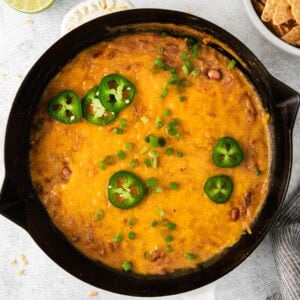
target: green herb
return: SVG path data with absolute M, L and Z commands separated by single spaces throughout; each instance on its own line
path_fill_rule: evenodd
M 95 215 L 94 220 L 97 221 L 101 221 L 99 220 L 103 219 L 104 215 L 104 213 L 102 209 L 100 209 Z
M 120 124 L 122 128 L 128 127 L 127 126 L 127 121 L 124 119 L 120 119 Z
M 167 133 L 172 136 L 176 137 L 178 140 L 181 135 L 177 128 L 177 127 L 179 124 L 180 123 L 178 119 L 175 119 L 173 120 L 167 124 L 166 129 L 167 129 Z
M 136 223 L 136 218 L 134 217 L 130 217 L 127 222 L 127 224 L 130 228 L 131 227 Z
M 122 133 L 123 135 L 123 129 L 119 128 L 115 127 L 117 128 L 113 128 L 112 132 L 113 130 L 113 133 L 121 135 Z
M 124 261 L 122 265 L 122 269 L 126 272 L 127 272 L 131 271 L 132 267 L 131 263 L 128 261 Z
M 154 177 L 146 179 L 146 186 L 149 187 L 153 187 L 158 186 L 158 179 Z
M 130 167 L 133 168 L 137 167 L 138 164 L 138 160 L 134 158 L 134 159 L 131 160 L 129 164 Z
M 155 123 L 156 124 L 156 128 L 159 129 L 163 127 L 163 120 L 159 117 L 157 117 Z
M 256 169 L 255 174 L 258 176 L 262 174 L 262 171 L 260 169 Z
M 124 151 L 120 150 L 117 154 L 117 156 L 118 158 L 123 160 L 124 158 L 125 160 L 126 155 Z
M 179 151 L 176 153 L 177 157 L 183 157 L 184 155 L 184 153 L 180 151 Z
M 186 259 L 192 260 L 196 259 L 197 255 L 193 253 L 186 253 L 185 256 Z
M 126 143 L 125 146 L 125 151 L 129 152 L 132 151 L 133 147 L 133 144 L 131 143 Z
M 167 155 L 172 155 L 174 153 L 174 149 L 172 148 L 167 148 L 165 152 Z
M 159 144 L 158 137 L 154 135 L 149 135 L 149 143 L 152 148 L 155 148 L 159 146 Z
M 112 240 L 114 243 L 118 243 L 122 242 L 123 238 L 123 235 L 120 233 L 119 233 L 115 235 Z
M 169 236 L 165 237 L 165 242 L 168 243 L 173 241 L 174 239 L 174 237 L 172 236 Z
M 169 188 L 173 190 L 177 190 L 179 187 L 178 183 L 174 182 L 172 182 L 169 184 Z
M 149 120 L 147 116 L 143 115 L 140 119 L 144 124 L 147 124 Z
M 233 69 L 236 65 L 236 61 L 233 59 L 229 61 L 228 66 L 227 64 L 228 69 Z
M 162 99 L 166 97 L 169 92 L 169 89 L 166 87 L 165 87 L 162 92 L 160 96 Z
M 158 221 L 154 220 L 151 224 L 152 227 L 157 227 L 158 225 Z
M 176 224 L 169 222 L 168 227 L 168 229 L 172 231 L 176 229 Z
M 152 151 L 149 151 L 149 155 L 152 159 L 152 163 L 151 163 L 153 168 L 157 168 L 158 166 L 158 153 L 159 155 L 158 151 L 154 150 L 150 150 Z
M 149 158 L 147 158 L 144 160 L 144 164 L 145 164 L 147 168 L 149 168 L 153 165 L 152 164 Z
M 133 232 L 129 232 L 128 237 L 130 240 L 134 240 L 136 236 L 137 235 Z
M 170 116 L 171 112 L 169 111 L 171 110 L 165 109 L 164 108 L 163 115 L 166 117 Z
M 161 58 L 158 58 L 154 60 L 154 64 L 158 69 L 167 70 L 168 68 L 168 67 L 163 61 Z

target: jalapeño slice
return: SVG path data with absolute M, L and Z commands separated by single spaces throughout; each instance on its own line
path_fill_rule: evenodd
M 53 98 L 50 101 L 48 105 L 48 114 L 54 119 L 60 122 L 67 124 L 71 124 L 76 122 L 80 120 L 82 115 L 81 103 L 79 98 L 75 92 L 70 90 L 64 90 Z
M 224 203 L 228 201 L 232 193 L 233 189 L 233 183 L 229 176 L 223 175 L 217 175 L 219 176 L 214 176 L 209 178 L 206 182 L 204 186 L 204 190 L 207 196 L 213 201 L 217 203 Z
M 219 167 L 226 168 L 231 168 L 240 165 L 244 158 L 244 154 L 243 151 L 239 145 L 237 141 L 230 137 L 224 137 L 220 139 L 219 139 L 213 149 L 212 154 L 212 159 L 215 165 Z
M 116 207 L 122 209 L 128 209 L 133 207 L 140 203 L 143 198 L 145 194 L 145 189 L 143 183 L 135 174 L 125 171 L 119 171 L 110 178 L 107 189 L 108 197 L 109 201 Z
M 82 113 L 84 118 L 89 122 L 95 125 L 98 125 L 103 126 L 115 120 L 118 114 L 118 113 L 110 111 L 104 108 L 99 99 L 99 94 L 98 87 L 93 87 L 95 88 L 90 89 L 83 99 L 81 103 L 82 105 Z
M 114 112 L 119 112 L 131 104 L 134 98 L 135 94 L 135 87 L 132 82 L 123 76 L 118 74 L 111 74 L 104 77 L 101 81 L 99 85 L 99 96 L 101 104 L 108 110 Z

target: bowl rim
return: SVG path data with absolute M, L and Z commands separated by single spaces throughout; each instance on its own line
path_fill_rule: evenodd
M 298 48 L 287 43 L 282 40 L 268 29 L 264 24 L 257 14 L 255 9 L 252 3 L 252 0 L 244 0 L 244 6 L 249 18 L 254 26 L 261 34 L 263 36 L 269 41 L 280 49 L 290 54 L 300 56 L 300 48 Z

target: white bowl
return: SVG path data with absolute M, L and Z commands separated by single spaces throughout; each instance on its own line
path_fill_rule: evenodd
M 268 29 L 264 24 L 263 22 L 257 14 L 251 0 L 244 0 L 244 5 L 246 9 L 248 15 L 250 19 L 253 24 L 263 36 L 273 44 L 282 50 L 290 54 L 296 55 L 300 56 L 300 48 L 298 48 L 287 43 L 282 40 Z

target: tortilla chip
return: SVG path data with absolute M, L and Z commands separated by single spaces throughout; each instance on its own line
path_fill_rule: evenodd
M 300 25 L 293 27 L 289 32 L 282 36 L 282 39 L 287 42 L 293 45 L 297 45 L 300 46 Z
M 279 25 L 288 22 L 291 18 L 292 20 L 293 16 L 291 12 L 291 7 L 287 0 L 279 0 L 279 1 L 275 8 L 274 14 L 272 19 L 274 25 Z
M 264 22 L 270 22 L 272 19 L 275 11 L 276 5 L 277 5 L 279 0 L 267 0 L 265 4 L 265 6 L 263 11 L 261 17 Z

